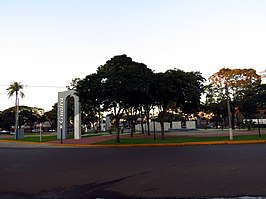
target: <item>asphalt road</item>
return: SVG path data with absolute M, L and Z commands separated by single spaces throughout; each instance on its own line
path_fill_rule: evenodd
M 146 198 L 204 198 L 252 196 L 266 196 L 266 144 L 250 144 L 248 145 L 219 145 L 174 147 L 141 147 L 119 148 L 11 148 L 5 147 L 0 149 L 0 199 L 57 198 Z

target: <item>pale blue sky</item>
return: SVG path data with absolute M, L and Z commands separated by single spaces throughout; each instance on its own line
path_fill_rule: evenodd
M 24 89 L 25 97 L 20 101 L 21 105 L 41 107 L 48 111 L 57 100 L 57 92 L 65 90 L 64 88 L 47 88 L 30 86 L 60 86 L 65 87 L 74 78 L 82 78 L 96 71 L 97 67 L 103 64 L 115 55 L 126 54 L 135 61 L 144 63 L 150 68 L 160 73 L 168 69 L 177 68 L 186 71 L 200 71 L 206 79 L 223 67 L 236 68 L 254 68 L 258 73 L 266 69 L 266 0 L 93 0 L 0 0 L 0 64 L 1 68 L 0 89 L 0 111 L 14 105 L 14 98 L 8 99 L 3 85 L 8 85 L 15 80 L 25 85 L 30 85 Z

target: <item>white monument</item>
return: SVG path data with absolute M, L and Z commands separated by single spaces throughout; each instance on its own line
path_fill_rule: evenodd
M 73 97 L 74 99 L 74 139 L 81 139 L 81 123 L 80 108 L 80 104 L 78 96 L 75 95 L 73 90 L 69 90 L 67 91 L 59 92 L 58 95 L 58 101 L 57 120 L 57 139 L 66 139 L 67 137 L 67 98 L 69 97 Z

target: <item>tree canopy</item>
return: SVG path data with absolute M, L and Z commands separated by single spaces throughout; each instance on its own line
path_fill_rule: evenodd
M 111 111 L 115 117 L 117 133 L 117 142 L 119 142 L 119 122 L 125 110 L 129 108 L 134 108 L 134 111 L 142 112 L 144 110 L 144 115 L 148 116 L 152 105 L 155 105 L 161 108 L 162 115 L 161 122 L 165 121 L 165 114 L 171 101 L 173 101 L 178 105 L 179 109 L 191 113 L 197 111 L 199 108 L 201 92 L 202 90 L 204 79 L 199 72 L 186 72 L 176 69 L 167 71 L 163 73 L 155 73 L 144 64 L 136 62 L 126 55 L 119 55 L 113 57 L 104 64 L 98 67 L 97 72 L 89 75 L 77 82 L 76 90 L 76 94 L 80 97 L 80 101 L 82 105 L 82 109 L 89 114 L 89 112 L 106 111 Z M 162 125 L 162 139 L 164 130 Z
M 206 101 L 208 106 L 215 103 L 220 104 L 226 104 L 225 102 L 228 96 L 230 103 L 230 111 L 232 114 L 232 125 L 234 129 L 234 126 L 236 113 L 240 110 L 245 116 L 250 117 L 256 113 L 258 107 L 257 104 L 249 104 L 253 101 L 253 102 L 257 101 L 253 98 L 259 95 L 254 95 L 261 84 L 261 76 L 257 74 L 255 70 L 250 68 L 246 69 L 236 69 L 222 68 L 216 73 L 209 77 L 210 84 L 205 87 L 207 95 L 206 94 L 207 99 Z M 224 110 L 227 108 L 223 106 Z

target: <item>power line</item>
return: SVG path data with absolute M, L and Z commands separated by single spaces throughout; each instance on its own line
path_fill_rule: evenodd
M 62 87 L 64 86 L 50 86 L 36 85 L 22 85 L 26 88 L 29 87 L 33 87 L 48 88 L 66 88 L 66 86 Z M 0 87 L 8 87 L 11 85 L 0 85 Z
M 44 87 L 49 88 L 66 88 L 66 86 L 62 87 L 64 86 L 44 86 L 40 85 L 36 86 L 26 85 L 23 86 L 28 87 L 41 87 L 46 88 Z

